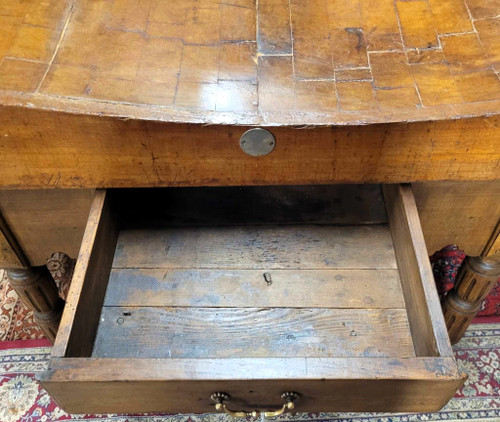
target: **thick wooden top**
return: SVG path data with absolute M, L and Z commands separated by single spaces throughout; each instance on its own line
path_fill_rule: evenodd
M 255 125 L 332 125 L 425 120 L 480 116 L 500 113 L 500 0 L 140 0 L 1 0 L 0 8 L 0 103 L 89 114 L 99 114 L 177 122 L 198 122 Z

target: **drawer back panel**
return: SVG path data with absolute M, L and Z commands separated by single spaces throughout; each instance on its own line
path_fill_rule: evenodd
M 340 225 L 379 224 L 386 223 L 387 219 L 381 186 L 373 184 L 363 185 L 348 185 L 277 186 L 164 188 L 160 189 L 126 189 L 109 191 L 122 216 L 123 227 L 132 228 L 175 226 L 214 226 L 276 224 L 331 224 Z

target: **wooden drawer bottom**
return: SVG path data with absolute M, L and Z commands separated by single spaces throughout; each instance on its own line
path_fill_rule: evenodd
M 226 392 L 232 397 L 227 407 L 249 410 L 278 409 L 282 404 L 281 394 L 287 391 L 298 392 L 295 411 L 435 411 L 444 405 L 465 379 L 458 373 L 446 333 L 410 186 L 385 186 L 383 197 L 379 187 L 322 187 L 308 193 L 307 203 L 319 206 L 298 216 L 295 200 L 303 199 L 304 189 L 284 188 L 246 188 L 246 202 L 229 190 L 178 190 L 167 200 L 178 205 L 161 206 L 142 197 L 127 197 L 141 206 L 126 206 L 127 194 L 99 191 L 94 202 L 49 370 L 40 376 L 40 381 L 66 411 L 75 413 L 214 412 L 213 392 Z

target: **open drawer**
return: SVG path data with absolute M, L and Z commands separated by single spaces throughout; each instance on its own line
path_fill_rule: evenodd
M 259 410 L 286 409 L 283 401 L 295 399 L 295 411 L 434 411 L 440 409 L 463 383 L 466 377 L 458 372 L 449 342 L 410 185 L 341 185 L 308 187 L 185 188 L 96 192 L 49 368 L 38 379 L 64 410 L 74 413 L 214 412 L 214 397 L 219 403 L 216 409 Z M 280 397 L 286 392 L 295 392 L 299 395 Z

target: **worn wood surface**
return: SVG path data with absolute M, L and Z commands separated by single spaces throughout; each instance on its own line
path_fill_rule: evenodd
M 481 257 L 487 257 L 496 260 L 500 260 L 500 212 L 499 215 L 499 219 L 495 227 L 491 233 L 489 238 L 481 252 Z
M 402 296 L 390 231 L 388 225 L 337 226 L 321 225 L 251 226 L 239 226 L 124 229 L 120 232 L 107 297 L 121 296 L 122 307 L 110 307 L 106 298 L 93 352 L 94 357 L 204 357 L 363 356 L 415 356 Z M 374 301 L 359 284 L 368 281 L 383 295 L 388 284 L 387 296 L 378 296 L 383 308 L 401 308 L 379 310 L 371 309 Z M 348 287 L 354 293 L 354 299 L 346 298 L 349 292 L 334 289 L 345 285 L 344 276 L 350 270 L 349 278 L 357 280 Z M 167 295 L 172 308 L 163 308 L 168 305 L 160 301 Z M 133 274 L 136 282 L 124 279 L 127 274 Z M 354 303 L 364 309 L 347 308 Z M 273 281 L 267 285 L 264 273 Z M 153 290 L 148 290 L 144 283 L 149 283 Z M 396 300 L 391 303 L 391 291 Z M 325 307 L 311 307 L 315 303 Z
M 29 266 L 29 262 L 21 248 L 18 241 L 13 234 L 7 223 L 0 212 L 0 268 L 25 268 Z
M 359 226 L 324 226 L 304 225 L 302 226 L 259 226 L 172 228 L 139 230 L 141 229 L 121 230 L 113 263 L 113 268 L 152 268 L 245 269 L 267 270 L 280 269 L 397 269 L 390 231 L 387 225 Z
M 381 379 L 324 380 L 316 379 L 287 380 L 284 375 L 281 380 L 214 381 L 210 382 L 174 381 L 163 380 L 154 382 L 148 381 L 97 381 L 81 382 L 77 379 L 68 379 L 63 382 L 42 381 L 42 385 L 52 396 L 56 397 L 61 407 L 72 413 L 84 413 L 88 411 L 95 413 L 139 413 L 148 412 L 171 413 L 215 413 L 215 409 L 209 399 L 210 395 L 217 391 L 228 391 L 234 399 L 229 403 L 236 409 L 252 410 L 256 408 L 277 409 L 283 405 L 280 395 L 285 391 L 296 390 L 303 395 L 297 402 L 295 412 L 437 412 L 447 403 L 464 383 L 464 379 L 430 379 L 422 381 L 417 380 Z M 99 361 L 106 366 L 108 359 Z M 67 377 L 75 376 L 70 372 Z
M 387 358 L 350 358 L 224 359 L 222 365 L 220 359 L 136 359 L 132 361 L 121 359 L 57 359 L 52 359 L 51 369 L 39 376 L 44 387 L 57 398 L 62 406 L 72 412 L 85 412 L 87 408 L 97 412 L 171 411 L 176 412 L 214 412 L 208 396 L 215 391 L 226 391 L 234 397 L 234 403 L 243 407 L 264 406 L 276 406 L 280 404 L 279 395 L 286 390 L 297 391 L 303 395 L 297 405 L 297 411 L 409 411 L 420 412 L 440 409 L 464 382 L 464 376 L 458 373 L 456 364 L 452 358 L 411 358 L 407 359 Z
M 0 265 L 4 268 L 16 268 L 23 267 L 23 263 L 20 260 L 16 252 L 12 247 L 10 243 L 5 236 L 3 232 L 0 231 Z
M 346 5 L 343 0 L 317 0 L 310 2 L 269 0 L 226 3 L 220 0 L 163 2 L 159 0 L 136 2 L 125 0 L 49 0 L 45 2 L 4 0 L 0 8 L 3 33 L 0 48 L 0 103 L 92 114 L 103 114 L 136 118 L 150 118 L 167 121 L 281 125 L 286 124 L 330 124 L 363 123 L 467 117 L 499 112 L 500 94 L 498 43 L 499 27 L 497 14 L 487 13 L 472 0 L 439 2 L 390 0 L 365 3 L 355 0 Z
M 416 205 L 410 185 L 388 185 L 383 187 L 392 234 L 405 302 L 411 331 L 414 339 L 415 351 L 417 356 L 453 356 L 440 305 L 420 223 Z
M 134 220 L 128 219 L 128 225 L 140 220 L 144 225 L 146 213 L 152 223 L 158 224 L 167 217 L 171 223 L 181 224 L 194 223 L 206 218 L 212 224 L 242 223 L 243 219 L 256 222 L 266 221 L 270 223 L 305 222 L 345 224 L 366 222 L 379 223 L 386 221 L 383 199 L 379 194 L 378 187 L 370 185 L 325 185 L 323 186 L 257 187 L 194 188 L 187 190 L 169 188 L 165 190 L 145 190 L 123 191 L 123 205 Z M 469 256 L 477 256 L 482 252 L 494 228 L 495 215 L 500 215 L 500 180 L 484 182 L 438 182 L 416 183 L 412 185 L 426 243 L 429 254 L 451 243 L 457 243 Z M 12 191 L 0 190 L 0 207 L 9 217 L 16 230 L 15 240 L 26 248 L 34 265 L 43 265 L 52 252 L 60 250 L 73 257 L 77 256 L 93 196 L 92 191 L 66 190 Z M 19 265 L 25 265 L 11 255 L 9 259 L 0 260 L 0 267 L 8 268 Z M 489 250 L 489 256 L 500 255 L 500 241 L 498 237 Z M 198 205 L 187 209 L 184 205 L 188 200 Z M 152 205 L 146 209 L 140 206 L 145 201 Z M 241 201 L 235 212 L 235 200 Z M 13 250 L 5 243 L 4 250 Z M 135 200 L 127 203 L 132 194 Z
M 498 178 L 500 157 L 498 145 L 500 116 L 462 120 L 325 128 L 271 128 L 276 140 L 276 149 L 266 157 L 250 157 L 239 148 L 239 138 L 247 128 L 239 127 L 171 124 L 76 115 L 18 108 L 0 108 L 2 164 L 0 168 L 0 187 L 12 189 L 83 188 L 185 186 L 324 184 L 335 183 L 392 183 L 435 180 L 493 180 Z
M 207 188 L 193 188 L 188 191 L 170 188 L 165 191 L 159 190 L 124 191 L 124 204 L 135 219 L 147 213 L 152 221 L 159 224 L 164 217 L 181 224 L 192 223 L 203 218 L 210 220 L 211 224 L 241 223 L 243 218 L 257 222 L 283 223 L 288 221 L 334 223 L 345 224 L 366 222 L 379 223 L 386 221 L 385 210 L 380 210 L 383 203 L 377 187 L 370 185 L 324 185 L 326 186 L 278 187 L 231 187 L 208 189 L 211 194 L 205 194 Z M 455 243 L 470 256 L 477 256 L 482 252 L 494 228 L 495 215 L 500 215 L 500 180 L 484 182 L 438 182 L 416 183 L 412 185 L 426 243 L 429 254 L 450 243 Z M 77 257 L 94 191 L 65 190 L 13 191 L 0 190 L 0 208 L 7 214 L 16 231 L 15 240 L 26 248 L 34 265 L 43 265 L 52 252 L 59 250 L 73 257 Z M 0 267 L 8 268 L 22 264 L 15 258 L 0 260 Z M 491 246 L 489 256 L 500 255 L 500 242 L 498 237 Z M 184 204 L 188 199 L 204 208 L 200 216 L 201 207 L 191 207 L 186 210 Z M 229 213 L 229 209 L 234 210 L 232 199 L 241 200 L 239 210 Z M 147 210 L 139 206 L 144 200 L 152 205 Z M 131 194 L 135 197 L 134 201 L 126 203 Z M 138 215 L 131 213 L 134 206 Z M 12 250 L 6 243 L 5 248 Z
M 500 216 L 500 178 L 496 180 L 485 182 L 442 182 L 414 183 L 412 186 L 428 251 L 430 255 L 448 244 L 457 244 L 467 255 L 476 256 L 480 255 L 487 244 Z M 500 133 L 496 139 L 500 149 Z M 494 249 L 492 245 L 492 255 Z M 496 250 L 500 249 L 497 245 Z
M 234 403 L 247 407 L 273 407 L 279 404 L 278 397 L 284 390 L 295 390 L 302 394 L 302 411 L 397 411 L 431 411 L 442 407 L 464 381 L 447 349 L 437 340 L 439 347 L 428 352 L 415 349 L 423 340 L 414 336 L 411 319 L 433 315 L 433 310 L 412 313 L 401 308 L 401 295 L 396 309 L 370 307 L 334 308 L 343 296 L 334 290 L 329 293 L 337 296 L 330 307 L 248 307 L 232 308 L 203 305 L 199 306 L 132 306 L 128 304 L 104 307 L 100 322 L 84 311 L 83 304 L 101 302 L 111 265 L 109 245 L 104 248 L 106 237 L 95 235 L 110 225 L 103 192 L 99 192 L 89 221 L 81 255 L 82 275 L 72 287 L 64 323 L 56 342 L 49 370 L 39 376 L 42 384 L 66 410 L 74 412 L 213 411 L 208 398 L 211 392 L 225 390 L 236 398 Z M 389 291 L 385 303 L 389 303 L 392 278 L 383 277 L 397 271 L 390 230 L 386 225 L 350 226 L 304 226 L 205 227 L 160 229 L 160 233 L 176 233 L 167 239 L 177 244 L 180 257 L 189 254 L 189 259 L 173 259 L 172 248 L 165 249 L 165 236 L 161 235 L 154 242 L 154 230 L 125 229 L 117 245 L 115 264 L 111 277 L 131 271 L 147 274 L 177 275 L 202 274 L 206 271 L 233 273 L 239 268 L 260 263 L 260 267 L 248 270 L 248 274 L 257 274 L 265 264 L 279 261 L 281 256 L 287 257 L 290 249 L 272 249 L 272 241 L 283 231 L 298 231 L 299 237 L 286 240 L 292 249 L 302 240 L 320 240 L 313 246 L 307 245 L 296 261 L 286 263 L 290 269 L 271 269 L 266 271 L 278 275 L 271 286 L 280 287 L 282 273 L 325 273 L 340 274 L 344 271 L 372 272 L 373 257 L 366 244 L 375 245 L 388 246 L 392 252 L 384 262 L 381 277 L 372 279 L 383 292 L 386 283 Z M 416 248 L 416 254 L 422 255 L 423 240 L 418 225 L 415 203 L 411 204 L 411 191 L 403 189 L 406 194 L 405 200 L 385 194 L 386 202 L 405 205 L 400 217 L 412 221 L 407 222 L 413 241 L 406 249 Z M 138 246 L 133 254 L 127 254 L 127 243 L 122 240 L 134 232 L 136 238 L 129 244 L 150 247 L 157 255 L 157 267 L 143 268 L 148 256 Z M 100 323 L 93 356 L 113 354 L 122 358 L 90 358 L 93 351 L 78 345 L 94 333 Z M 232 247 L 233 253 L 228 261 L 221 261 L 213 251 Z M 427 294 L 435 287 L 424 285 L 425 295 L 420 304 L 425 310 L 434 299 Z M 396 247 L 404 247 L 404 236 L 397 235 L 399 228 L 391 221 Z M 342 243 L 352 248 L 347 260 L 334 246 Z M 271 255 L 257 252 L 252 256 L 247 246 L 270 248 Z M 332 247 L 338 262 L 327 262 L 325 248 Z M 192 286 L 179 302 L 204 291 Z M 163 294 L 144 295 L 144 301 L 162 300 Z M 92 251 L 106 261 L 102 267 L 96 267 Z M 291 347 L 273 344 L 285 334 Z M 156 286 L 164 282 L 157 277 L 152 280 L 144 278 L 146 284 Z M 324 292 L 311 290 L 303 294 L 329 296 Z M 131 270 L 116 265 L 124 256 L 123 265 L 132 264 Z M 440 320 L 431 321 L 433 329 L 439 332 Z M 324 268 L 305 270 L 310 263 Z M 72 320 L 87 321 L 70 328 Z M 158 336 L 157 326 L 164 327 L 164 335 Z M 136 342 L 150 345 L 133 349 Z M 361 279 L 349 285 L 353 290 Z M 259 296 L 254 294 L 253 302 L 258 304 Z M 343 359 L 329 353 L 350 356 Z M 416 278 L 415 284 L 429 282 Z M 133 392 L 133 399 L 122 400 Z M 125 297 L 134 302 L 124 288 Z M 235 359 L 233 355 L 253 357 Z M 222 353 L 227 357 L 210 358 Z M 281 297 L 280 290 L 275 290 L 277 298 Z M 399 268 L 403 283 L 405 275 Z M 376 268 L 383 262 L 378 258 Z
M 327 379 L 352 380 L 388 379 L 421 381 L 430 380 L 440 380 L 463 379 L 464 375 L 459 372 L 454 357 L 419 357 L 403 359 L 393 358 L 293 358 L 232 358 L 224 359 L 225 365 L 221 365 L 221 359 L 137 359 L 133 361 L 126 359 L 118 359 L 53 357 L 51 366 L 42 377 L 57 382 L 67 382 L 69 375 L 82 382 L 113 380 L 118 381 L 134 381 L 147 380 L 157 382 L 167 378 L 173 381 L 215 381 L 234 380 L 235 375 L 244 380 L 283 380 L 284 376 L 292 380 L 304 380 L 308 377 L 319 380 L 323 374 Z
M 0 213 L 5 217 L 5 221 L 19 245 L 27 260 L 31 265 L 38 266 L 44 265 L 53 252 L 63 252 L 72 257 L 77 257 L 95 191 L 90 190 L 32 190 L 14 191 L 0 190 Z M 0 258 L 0 267 L 9 268 L 8 264 Z M 2 152 L 1 164 L 0 169 L 4 165 Z
M 91 352 L 97 329 L 98 320 L 104 297 L 118 234 L 117 222 L 106 196 L 106 191 L 100 189 L 96 194 L 92 205 L 67 299 L 58 333 L 52 354 L 54 356 L 88 356 Z
M 155 306 L 238 307 L 243 308 L 247 307 L 346 308 L 404 308 L 398 270 L 274 270 L 268 273 L 271 278 L 271 284 L 267 285 L 263 270 L 215 270 L 177 269 L 173 270 L 153 269 L 126 269 L 122 270 L 112 270 L 105 298 L 104 306 Z
M 92 357 L 127 358 L 227 358 L 250 357 L 396 357 L 405 358 L 415 356 L 405 309 L 396 310 L 301 308 L 212 308 L 104 307 L 100 320 Z

